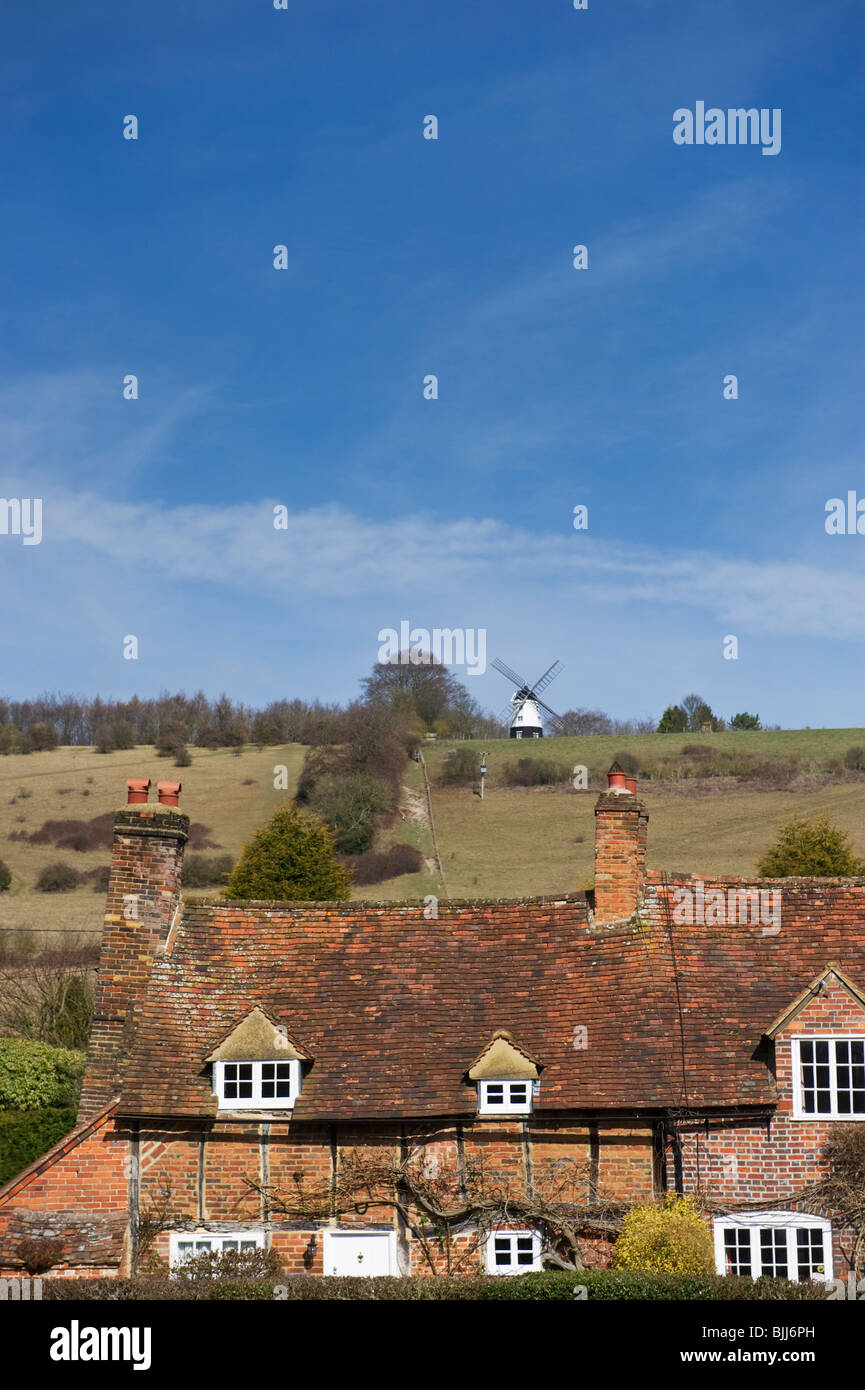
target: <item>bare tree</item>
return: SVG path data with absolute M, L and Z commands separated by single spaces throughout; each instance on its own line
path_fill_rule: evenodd
M 620 1231 L 626 1204 L 618 1202 L 586 1202 L 579 1199 L 586 1189 L 586 1166 L 573 1160 L 554 1164 L 529 1191 L 516 1190 L 511 1180 L 487 1169 L 480 1158 L 462 1165 L 446 1160 L 429 1145 L 448 1136 L 430 1133 L 402 1154 L 385 1146 L 343 1151 L 334 1181 L 308 1185 L 302 1172 L 293 1174 L 293 1187 L 288 1190 L 246 1179 L 247 1185 L 263 1197 L 266 1211 L 319 1222 L 349 1214 L 366 1215 L 370 1206 L 395 1212 L 416 1240 L 430 1273 L 462 1274 L 475 1267 L 478 1252 L 492 1229 L 502 1224 L 517 1221 L 540 1229 L 543 1238 L 542 1257 L 545 1263 L 573 1272 L 584 1268 L 581 1241 L 591 1237 L 613 1237 Z

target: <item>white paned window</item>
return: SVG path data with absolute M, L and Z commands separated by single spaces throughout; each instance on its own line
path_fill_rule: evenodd
M 487 1080 L 478 1082 L 478 1112 L 485 1115 L 506 1114 L 527 1114 L 532 1112 L 533 1083 L 529 1080 Z
M 262 1231 L 243 1231 L 231 1233 L 206 1233 L 170 1234 L 170 1267 L 174 1269 L 191 1259 L 203 1254 L 219 1255 L 230 1252 L 245 1253 L 264 1248 L 264 1236 Z
M 486 1262 L 488 1272 L 492 1274 L 517 1274 L 541 1269 L 541 1237 L 537 1231 L 529 1230 L 520 1231 L 491 1231 L 486 1240 Z
M 832 1254 L 831 1227 L 828 1220 L 807 1214 L 783 1212 L 759 1212 L 714 1219 L 714 1236 L 717 1273 L 730 1275 L 784 1277 L 797 1282 L 812 1280 L 830 1280 L 832 1276 Z
M 220 1108 L 231 1110 L 249 1109 L 267 1110 L 292 1108 L 300 1092 L 301 1082 L 300 1062 L 296 1060 L 284 1061 L 238 1061 L 214 1063 L 213 1093 L 219 1097 Z
M 865 1118 L 865 1037 L 823 1036 L 793 1039 L 792 1050 L 794 1077 L 794 1117 L 799 1118 L 813 1118 L 853 1120 Z

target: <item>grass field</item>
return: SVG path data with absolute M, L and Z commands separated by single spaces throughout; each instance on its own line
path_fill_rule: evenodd
M 648 860 L 651 867 L 710 873 L 750 874 L 782 823 L 795 809 L 810 814 L 824 809 L 849 833 L 856 853 L 865 857 L 865 773 L 839 774 L 838 766 L 848 747 L 865 744 L 865 729 L 622 737 L 560 738 L 534 743 L 500 740 L 483 745 L 489 768 L 483 802 L 472 788 L 445 789 L 435 781 L 452 743 L 430 743 L 423 749 L 433 787 L 434 820 L 451 897 L 509 897 L 576 890 L 591 884 L 595 798 L 612 758 L 625 751 L 654 771 L 695 743 L 734 757 L 760 756 L 772 763 L 798 759 L 796 773 L 780 787 L 734 777 L 640 779 L 640 794 L 650 813 Z M 109 850 L 82 853 L 8 839 L 11 831 L 35 831 L 48 819 L 91 819 L 123 804 L 128 776 L 148 775 L 154 780 L 183 780 L 182 805 L 194 822 L 209 827 L 210 839 L 235 858 L 252 832 L 292 795 L 306 750 L 299 745 L 259 750 L 191 750 L 192 766 L 179 770 L 148 747 L 101 755 L 88 748 L 65 748 L 46 753 L 0 757 L 0 856 L 13 872 L 12 888 L 0 895 L 0 937 L 16 928 L 76 932 L 99 932 L 104 898 L 88 885 L 63 894 L 38 894 L 32 887 L 45 864 L 59 860 L 87 870 L 109 861 Z M 356 898 L 390 900 L 444 893 L 435 864 L 421 767 L 409 763 L 400 813 L 378 838 L 377 849 L 399 839 L 419 847 L 428 862 L 423 872 L 356 889 Z M 592 791 L 576 791 L 569 785 L 523 789 L 505 787 L 501 776 L 505 763 L 526 755 L 568 766 L 586 765 Z M 273 789 L 274 767 L 282 763 L 288 770 L 288 791 Z
M 529 744 L 505 740 L 467 745 L 485 752 L 488 770 L 484 801 L 470 788 L 450 789 L 434 783 L 451 743 L 429 745 L 424 752 L 433 784 L 434 818 L 449 891 L 452 897 L 508 897 L 584 889 L 592 880 L 595 799 L 614 756 L 626 751 L 648 764 L 676 755 L 686 745 L 700 744 L 723 753 L 756 755 L 770 759 L 800 758 L 803 773 L 792 781 L 795 789 L 767 790 L 732 777 L 679 782 L 640 780 L 639 793 L 649 812 L 648 866 L 707 874 L 753 874 L 755 861 L 773 842 L 779 826 L 795 811 L 810 814 L 826 809 L 837 824 L 849 832 L 855 852 L 865 857 L 865 774 L 854 780 L 841 780 L 829 769 L 852 746 L 865 744 L 865 729 L 836 730 L 765 731 L 703 735 L 598 736 L 589 738 L 558 738 Z M 506 788 L 500 776 L 505 762 L 527 755 L 588 769 L 591 791 L 575 791 L 570 787 Z
M 126 799 L 126 778 L 133 776 L 150 776 L 152 780 L 181 780 L 183 789 L 180 802 L 193 821 L 210 827 L 210 839 L 235 857 L 253 830 L 293 793 L 306 750 L 298 744 L 258 751 L 248 747 L 238 756 L 227 750 L 191 750 L 192 767 L 175 768 L 171 760 L 158 758 L 151 746 L 101 755 L 86 747 L 62 748 L 50 752 L 0 757 L 0 856 L 13 872 L 11 890 L 0 894 L 0 930 L 21 927 L 71 931 L 100 930 L 105 898 L 88 885 L 66 893 L 45 894 L 33 892 L 33 885 L 44 865 L 61 860 L 83 870 L 110 862 L 110 850 L 84 853 L 8 840 L 9 831 L 38 829 L 46 819 L 90 819 L 120 806 Z M 274 767 L 279 763 L 287 767 L 289 790 L 280 792 L 273 789 Z

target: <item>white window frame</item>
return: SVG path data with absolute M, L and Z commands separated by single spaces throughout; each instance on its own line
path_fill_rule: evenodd
M 251 1059 L 235 1059 L 231 1061 L 216 1061 L 213 1065 L 213 1094 L 219 1098 L 219 1109 L 235 1111 L 243 1110 L 270 1111 L 292 1109 L 301 1090 L 301 1064 L 299 1060 L 278 1059 L 255 1060 Z M 286 1097 L 262 1097 L 263 1067 L 272 1065 L 290 1067 L 290 1095 Z M 225 1068 L 237 1065 L 252 1066 L 252 1095 L 248 1097 L 225 1097 Z
M 513 1230 L 505 1229 L 493 1229 L 488 1234 L 485 1247 L 486 1267 L 488 1274 L 504 1277 L 541 1270 L 541 1254 L 542 1242 L 540 1232 L 534 1229 Z M 496 1264 L 496 1240 L 502 1240 L 506 1238 L 511 1239 L 511 1251 L 514 1262 L 506 1266 Z M 532 1259 L 530 1264 L 519 1264 L 515 1262 L 516 1251 L 516 1243 L 518 1239 L 526 1240 L 530 1239 L 532 1243 Z
M 504 1115 L 508 1116 L 532 1113 L 533 1105 L 534 1085 L 531 1079 L 491 1079 L 478 1081 L 478 1114 L 488 1116 Z M 489 1102 L 489 1087 L 503 1087 L 503 1100 L 501 1104 Z M 524 1087 L 526 1095 L 524 1101 L 511 1101 L 511 1087 Z
M 323 1233 L 323 1267 L 326 1274 L 332 1263 L 335 1263 L 334 1252 L 342 1239 L 365 1237 L 384 1241 L 388 1260 L 388 1276 L 398 1275 L 396 1233 L 392 1230 L 370 1230 L 362 1228 L 339 1229 L 325 1229 Z M 352 1272 L 351 1274 L 331 1277 L 370 1277 L 360 1272 Z
M 254 1249 L 265 1249 L 265 1232 L 257 1228 L 233 1231 L 209 1231 L 199 1230 L 187 1232 L 171 1232 L 170 1237 L 170 1253 L 169 1260 L 170 1268 L 173 1272 L 189 1259 L 207 1251 L 195 1247 L 209 1244 L 211 1253 L 222 1254 L 234 1244 L 240 1253 L 242 1243 L 254 1242 Z M 181 1245 L 192 1244 L 192 1250 L 188 1252 L 181 1252 Z
M 727 1267 L 724 1232 L 731 1229 L 748 1231 L 750 1236 L 750 1277 L 756 1278 L 763 1273 L 762 1265 L 760 1231 L 768 1229 L 785 1229 L 787 1236 L 787 1278 L 798 1283 L 797 1231 L 805 1227 L 816 1228 L 822 1232 L 823 1256 L 823 1273 L 817 1272 L 810 1277 L 817 1281 L 832 1281 L 833 1274 L 832 1227 L 828 1219 L 808 1214 L 783 1211 L 762 1211 L 714 1218 L 714 1237 L 716 1268 L 718 1275 L 727 1275 Z
M 791 1062 L 793 1073 L 793 1118 L 813 1122 L 822 1121 L 865 1122 L 865 1113 L 851 1113 L 838 1111 L 837 1063 L 835 1042 L 865 1042 L 865 1035 L 850 1033 L 814 1033 L 799 1035 L 791 1039 Z M 827 1112 L 806 1111 L 804 1107 L 803 1063 L 801 1056 L 801 1046 L 803 1042 L 815 1043 L 824 1042 L 830 1044 L 829 1055 L 831 1110 Z

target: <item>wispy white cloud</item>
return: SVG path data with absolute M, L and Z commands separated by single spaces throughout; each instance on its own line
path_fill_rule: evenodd
M 591 538 L 587 534 L 541 535 L 488 518 L 463 518 L 438 523 L 418 513 L 385 523 L 333 505 L 288 514 L 287 529 L 274 529 L 273 501 L 233 506 L 180 506 L 117 502 L 58 490 L 45 497 L 45 536 L 37 558 L 65 591 L 99 573 L 103 586 L 143 572 L 154 595 L 166 586 L 198 585 L 295 604 L 303 597 L 336 605 L 364 597 L 374 601 L 439 603 L 453 622 L 454 609 L 470 603 L 473 612 L 501 608 L 503 590 L 566 613 L 573 604 L 628 608 L 644 603 L 661 622 L 675 608 L 688 609 L 752 633 L 860 641 L 865 635 L 865 591 L 835 559 L 845 541 L 827 539 L 827 565 L 749 560 L 693 549 L 671 553 L 647 546 L 633 547 Z M 0 541 L 0 565 L 11 583 L 14 578 L 14 538 Z

